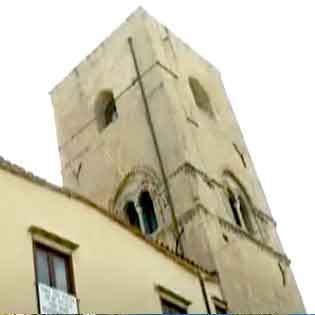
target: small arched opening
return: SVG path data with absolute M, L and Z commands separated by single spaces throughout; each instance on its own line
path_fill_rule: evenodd
M 95 114 L 97 126 L 99 131 L 101 131 L 118 118 L 118 115 L 114 97 L 112 91 L 106 90 L 101 92 L 100 92 L 96 100 L 95 105 Z
M 239 196 L 239 206 L 240 212 L 242 216 L 244 223 L 248 232 L 253 233 L 253 228 L 249 213 L 248 206 L 244 200 L 242 196 Z
M 208 95 L 206 91 L 197 79 L 193 77 L 189 77 L 189 85 L 194 98 L 195 104 L 202 110 L 208 113 L 213 119 L 214 117 L 214 112 L 211 105 L 209 96 Z
M 242 226 L 241 220 L 237 209 L 237 201 L 233 193 L 229 190 L 228 191 L 228 199 L 230 207 L 232 211 L 233 218 L 235 223 L 240 227 Z
M 135 207 L 134 203 L 130 201 L 131 202 L 128 202 L 125 208 L 125 212 L 127 216 L 129 224 L 134 227 L 140 230 L 140 222 L 138 214 Z
M 253 222 L 254 218 L 252 211 L 253 206 L 252 205 L 250 198 L 247 193 L 244 187 L 238 179 L 229 171 L 225 171 L 223 175 L 227 194 L 226 195 L 231 210 L 230 214 L 232 217 L 235 224 L 245 230 L 249 233 L 254 234 L 255 232 L 254 226 L 255 223 Z
M 158 226 L 157 218 L 155 212 L 153 202 L 149 192 L 145 191 L 143 191 L 140 196 L 139 199 L 139 203 L 142 210 L 142 217 L 144 229 L 146 234 L 151 234 L 155 231 L 157 230 Z

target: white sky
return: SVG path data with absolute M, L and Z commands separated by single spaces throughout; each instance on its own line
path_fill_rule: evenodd
M 315 160 L 314 139 L 315 128 L 314 117 L 315 97 L 314 93 L 315 61 L 314 31 L 315 27 L 315 1 L 283 1 L 279 0 L 267 1 L 228 1 L 224 0 L 190 1 L 106 1 L 59 1 L 19 1 L 12 0 L 0 2 L 0 38 L 1 42 L 0 63 L 0 155 L 53 182 L 61 185 L 60 169 L 52 107 L 48 93 L 59 81 L 121 23 L 140 4 L 148 11 L 220 70 L 231 102 L 243 132 L 274 217 L 278 223 L 278 230 L 288 255 L 292 260 L 292 266 L 308 311 L 315 311 L 315 300 L 313 296 L 315 251 L 313 247 L 315 211 L 313 201 Z

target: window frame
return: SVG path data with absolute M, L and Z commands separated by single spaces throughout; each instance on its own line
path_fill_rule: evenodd
M 242 213 L 240 213 L 235 205 L 235 204 L 237 201 L 234 195 L 231 191 L 228 191 L 228 195 L 227 196 L 230 209 L 233 217 L 234 223 L 236 225 L 240 228 L 244 229 L 242 217 Z
M 135 203 L 132 201 L 127 201 L 124 207 L 124 214 L 127 218 L 128 224 L 133 228 L 137 230 L 142 231 L 141 220 L 141 216 L 138 212 Z M 136 216 L 136 222 L 134 223 L 131 222 L 131 214 L 128 210 L 130 206 L 133 207 L 132 211 L 134 211 Z
M 251 235 L 254 235 L 255 233 L 253 213 L 252 208 L 248 199 L 242 188 L 241 189 L 238 185 L 237 189 L 232 189 L 229 184 L 225 188 L 223 193 L 225 198 L 225 203 L 224 201 L 225 206 L 229 208 L 228 211 L 229 215 L 232 216 L 233 224 L 237 227 L 241 229 Z M 238 202 L 238 207 L 234 205 Z
M 139 195 L 138 198 L 138 203 L 139 207 L 141 210 L 141 216 L 140 214 L 142 224 L 143 232 L 146 235 L 154 235 L 159 229 L 159 221 L 157 213 L 153 199 L 150 192 L 147 190 L 142 190 Z M 151 203 L 150 207 L 146 207 L 149 205 L 144 204 L 145 202 L 145 198 L 149 198 L 146 200 Z
M 171 314 L 169 313 L 163 313 L 163 301 L 170 305 L 175 306 L 173 307 L 186 311 L 179 314 L 189 314 L 188 309 L 192 302 L 183 297 L 166 288 L 159 285 L 156 285 L 155 287 L 158 293 L 161 307 L 161 313 L 164 314 Z
M 228 313 L 228 309 L 227 304 L 226 302 L 220 299 L 215 296 L 212 296 L 212 300 L 215 310 L 214 309 L 214 314 L 226 314 Z M 225 311 L 223 312 L 225 313 L 219 312 L 217 312 L 218 308 Z
M 33 257 L 35 276 L 36 288 L 40 282 L 39 281 L 38 276 L 37 253 L 37 249 L 45 251 L 48 255 L 48 261 L 49 283 L 49 287 L 59 290 L 56 286 L 56 282 L 55 273 L 53 265 L 52 260 L 53 255 L 57 257 L 63 258 L 65 263 L 66 276 L 67 286 L 67 291 L 62 291 L 71 295 L 76 296 L 76 292 L 74 279 L 74 275 L 72 255 L 65 253 L 54 248 L 46 245 L 40 242 L 33 240 Z M 39 297 L 37 291 L 38 303 L 39 307 Z M 37 290 L 38 292 L 38 287 Z
M 173 302 L 173 301 L 161 297 L 160 300 L 161 300 L 161 304 L 162 314 L 188 314 L 188 312 L 187 307 L 183 307 L 183 306 Z M 170 313 L 166 312 L 165 312 L 164 308 L 165 306 L 174 309 L 175 313 L 171 312 Z M 168 305 L 165 305 L 166 304 Z
M 239 205 L 239 211 L 241 215 L 243 223 L 243 227 L 248 233 L 252 235 L 254 234 L 253 219 L 253 214 L 250 212 L 252 212 L 249 207 L 249 206 L 246 201 L 243 197 L 241 193 L 238 195 Z
M 98 132 L 100 133 L 105 129 L 107 128 L 119 118 L 119 116 L 116 102 L 113 91 L 109 89 L 104 89 L 106 90 L 101 90 L 97 95 L 94 102 L 94 114 Z

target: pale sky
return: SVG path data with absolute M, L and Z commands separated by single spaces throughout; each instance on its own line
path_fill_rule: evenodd
M 18 1 L 12 0 L 0 2 L 0 38 L 1 42 L 0 65 L 0 155 L 7 159 L 20 165 L 51 182 L 61 185 L 60 170 L 52 106 L 48 92 L 140 5 L 219 69 L 234 111 L 239 122 L 274 217 L 278 224 L 278 230 L 285 249 L 292 262 L 292 267 L 308 312 L 315 312 L 314 285 L 315 252 L 313 244 L 314 235 L 315 208 L 313 202 L 313 183 L 315 155 L 314 143 L 315 129 L 315 97 L 314 93 L 315 71 L 315 0 L 234 1 L 219 0 L 195 1 L 135 1 L 131 0 L 97 1 L 60 0 L 48 1 Z

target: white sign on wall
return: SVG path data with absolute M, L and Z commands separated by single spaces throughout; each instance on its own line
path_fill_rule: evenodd
M 53 288 L 39 282 L 38 287 L 39 301 L 40 309 L 40 313 L 49 314 L 78 314 L 77 300 L 75 297 L 60 290 Z

